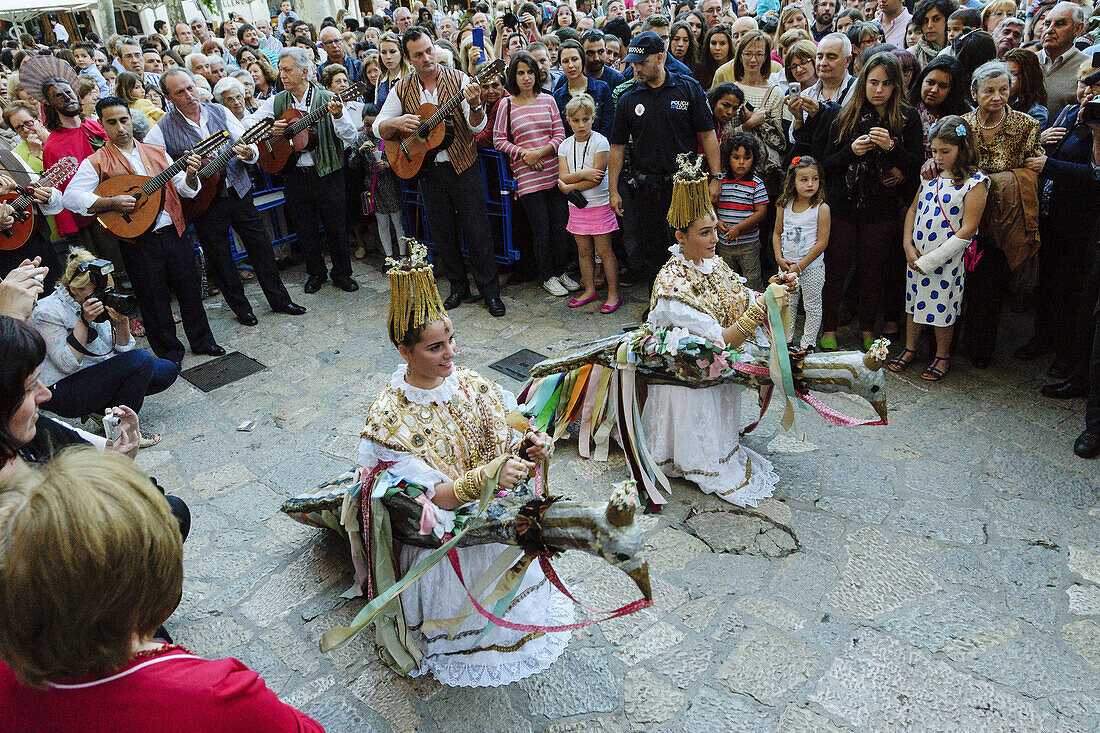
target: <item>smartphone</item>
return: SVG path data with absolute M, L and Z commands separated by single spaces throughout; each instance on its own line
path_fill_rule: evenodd
M 475 27 L 472 31 L 472 44 L 480 48 L 481 50 L 481 54 L 479 59 L 479 63 L 484 62 L 486 59 L 484 48 L 484 29 L 480 27 Z
M 105 437 L 113 443 L 116 442 L 122 433 L 121 426 L 121 421 L 119 417 L 115 415 L 108 415 L 103 418 L 103 425 L 105 433 Z
M 751 115 L 755 110 L 755 108 L 753 104 L 747 101 L 741 105 L 741 109 L 745 112 Z

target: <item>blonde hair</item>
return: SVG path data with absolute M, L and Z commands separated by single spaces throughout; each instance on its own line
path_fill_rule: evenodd
M 594 99 L 588 93 L 583 93 L 569 100 L 565 107 L 566 117 L 573 117 L 577 112 L 583 111 L 589 114 L 594 114 L 596 107 Z
M 1077 80 L 1082 80 L 1100 68 L 1100 67 L 1094 66 L 1092 57 L 1088 57 L 1085 61 L 1083 61 L 1078 69 L 1077 76 Z
M 92 253 L 81 247 L 72 247 L 69 251 L 64 271 L 60 279 L 62 285 L 66 287 L 84 288 L 90 284 L 90 276 L 87 272 L 81 273 L 76 272 L 80 265 L 97 259 Z
M 82 447 L 64 450 L 42 470 L 27 469 L 13 476 L 0 494 L 0 618 L 0 657 L 24 685 L 43 689 L 46 682 L 113 673 L 132 659 L 132 638 L 151 635 L 173 612 L 182 594 L 182 538 L 165 499 L 133 461 L 117 453 Z
M 810 17 L 803 5 L 799 4 L 792 4 L 783 9 L 780 13 L 779 18 L 774 36 L 777 39 L 781 38 L 785 32 L 789 30 L 788 25 L 796 14 L 801 14 L 806 21 L 808 27 L 811 24 Z

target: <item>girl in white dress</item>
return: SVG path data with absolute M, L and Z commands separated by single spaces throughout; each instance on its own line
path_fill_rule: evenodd
M 964 252 L 976 235 L 986 205 L 988 178 L 978 170 L 979 154 L 974 134 L 962 117 L 950 115 L 941 119 L 930 132 L 930 144 L 934 161 L 941 172 L 939 176 L 923 183 L 907 213 L 903 241 L 908 266 L 906 276 L 906 346 L 901 354 L 888 362 L 888 367 L 895 372 L 903 371 L 915 356 L 915 351 L 925 326 L 932 326 L 935 333 L 936 354 L 932 362 L 921 375 L 924 380 L 937 381 L 947 375 L 950 363 L 950 349 L 955 321 L 960 313 L 965 277 Z
M 824 251 L 828 245 L 831 221 L 829 207 L 824 201 L 824 192 L 820 184 L 820 174 L 817 162 L 809 156 L 793 158 L 786 175 L 783 192 L 777 202 L 778 211 L 773 234 L 773 248 L 777 263 L 782 272 L 799 276 L 800 289 L 791 295 L 790 311 L 793 317 L 797 311 L 800 293 L 804 296 L 803 303 L 806 315 L 800 345 L 802 350 L 811 350 L 816 343 L 822 315 L 822 294 L 825 278 Z
M 766 315 L 765 296 L 750 291 L 716 253 L 718 221 L 710 203 L 705 177 L 696 168 L 677 173 L 669 219 L 678 243 L 670 249 L 672 256 L 657 275 L 652 293 L 648 323 L 652 329 L 679 328 L 721 345 L 736 346 L 755 338 Z M 739 506 L 755 506 L 758 500 L 770 496 L 778 479 L 769 460 L 739 444 L 741 385 L 725 384 L 699 389 L 667 385 L 651 385 L 641 418 L 651 457 L 666 475 L 687 478 L 706 491 Z M 767 286 L 781 306 L 798 286 L 796 274 L 784 273 L 781 282 Z

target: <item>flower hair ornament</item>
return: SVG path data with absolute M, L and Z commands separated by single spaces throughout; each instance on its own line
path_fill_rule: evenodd
M 967 130 L 965 125 L 961 123 L 956 125 L 955 130 L 957 136 L 966 138 L 967 134 Z
M 796 166 L 802 161 L 802 157 L 800 156 L 795 156 L 791 161 L 790 165 L 792 166 Z
M 693 161 L 690 154 L 682 153 L 677 156 L 678 169 L 673 178 L 673 189 L 670 208 L 667 215 L 667 221 L 672 228 L 684 230 L 690 227 L 692 223 L 713 211 L 708 184 L 708 177 L 704 169 L 704 159 L 700 156 Z
M 391 341 L 395 344 L 401 344 L 407 333 L 446 316 L 446 312 L 436 285 L 432 267 L 427 258 L 427 250 L 424 244 L 412 238 L 403 238 L 402 243 L 408 247 L 409 256 L 399 259 L 387 258 L 386 263 L 390 268 L 387 272 L 390 280 L 391 292 L 388 322 Z

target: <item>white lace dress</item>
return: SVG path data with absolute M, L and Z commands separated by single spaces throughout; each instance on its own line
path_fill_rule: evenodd
M 649 388 L 642 418 L 647 444 L 653 458 L 667 476 L 685 478 L 694 482 L 704 491 L 739 506 L 755 506 L 759 500 L 771 496 L 779 479 L 771 463 L 761 455 L 739 444 L 741 395 L 746 389 L 734 383 L 699 389 L 667 385 L 654 385 Z M 721 326 L 715 318 L 680 301 L 658 298 L 647 320 L 651 328 L 679 327 L 719 344 L 724 344 Z M 690 265 L 709 275 L 714 260 L 704 260 L 699 263 L 688 261 Z M 672 256 L 683 258 L 677 250 Z
M 448 639 L 449 631 L 432 629 L 432 621 L 450 619 L 457 615 L 468 596 L 447 558 L 427 570 L 400 598 L 408 628 L 415 633 L 424 657 L 420 668 L 410 674 L 415 677 L 431 672 L 441 684 L 460 687 L 489 687 L 509 684 L 545 670 L 563 653 L 572 632 L 530 633 L 495 627 L 479 639 L 488 621 L 475 610 L 458 626 L 453 639 Z M 572 602 L 551 586 L 536 563 L 527 569 L 518 593 L 502 617 L 514 623 L 544 626 L 569 625 L 575 620 Z M 390 473 L 429 488 L 451 479 L 414 454 L 396 451 L 364 438 L 359 446 L 359 464 L 369 472 L 380 462 L 393 463 Z M 391 386 L 404 392 L 411 403 L 440 408 L 453 398 L 459 385 L 454 374 L 436 389 L 424 390 L 406 384 L 404 365 L 391 376 Z M 510 547 L 499 543 L 457 548 L 465 583 L 471 588 L 498 556 Z M 431 550 L 394 543 L 398 547 L 397 572 L 399 578 Z M 453 528 L 453 513 L 437 508 L 440 519 L 435 531 L 439 535 Z M 513 394 L 497 387 L 509 410 L 516 408 L 516 400 Z

